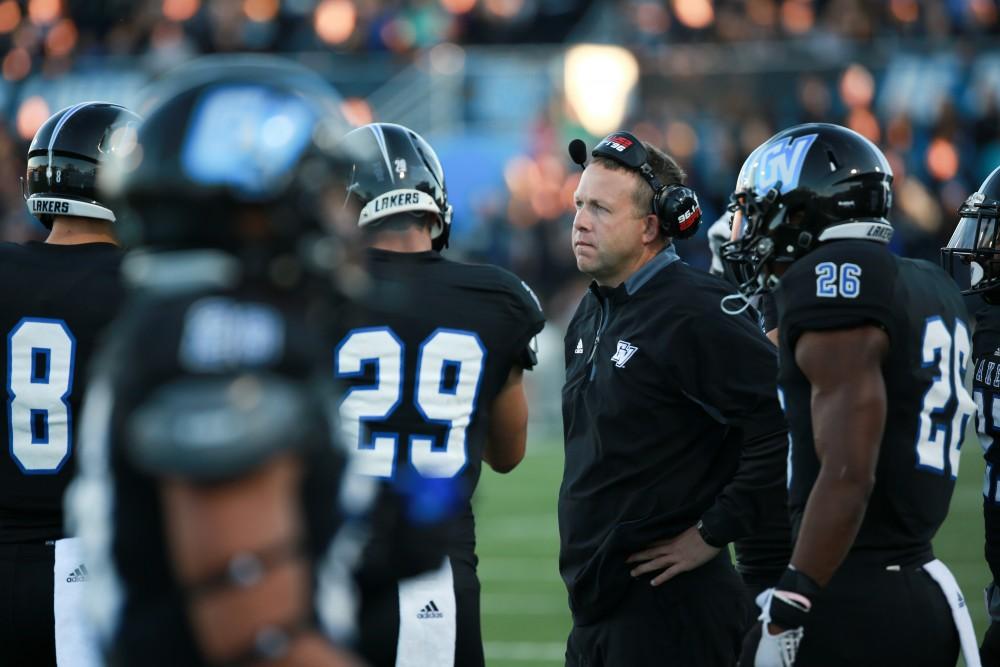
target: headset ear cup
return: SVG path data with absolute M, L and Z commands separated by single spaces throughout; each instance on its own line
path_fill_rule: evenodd
M 693 236 L 698 230 L 702 215 L 701 209 L 695 192 L 685 186 L 676 184 L 664 187 L 655 197 L 655 208 L 660 221 L 661 227 L 666 235 L 672 238 L 684 239 Z

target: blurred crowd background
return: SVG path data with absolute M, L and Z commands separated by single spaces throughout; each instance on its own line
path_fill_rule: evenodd
M 19 186 L 28 140 L 50 112 L 81 100 L 100 99 L 133 105 L 150 78 L 198 54 L 240 51 L 280 52 L 301 60 L 333 81 L 345 97 L 345 111 L 355 124 L 376 120 L 404 123 L 425 134 L 442 156 L 456 213 L 452 252 L 457 256 L 494 262 L 513 269 L 535 288 L 556 323 L 568 318 L 586 281 L 576 272 L 569 244 L 573 193 L 579 173 L 564 150 L 570 138 L 595 139 L 622 126 L 666 149 L 689 171 L 689 183 L 699 191 L 708 221 L 722 215 L 743 158 L 780 127 L 804 121 L 840 122 L 857 130 L 885 148 L 895 172 L 896 251 L 933 260 L 955 224 L 958 206 L 1000 160 L 1000 8 L 999 0 L 389 0 L 0 0 L 0 239 L 37 238 L 43 230 L 25 212 Z M 704 231 L 678 248 L 691 264 L 708 265 Z

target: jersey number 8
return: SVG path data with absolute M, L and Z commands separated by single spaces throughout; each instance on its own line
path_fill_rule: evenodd
M 467 463 L 466 432 L 475 412 L 487 352 L 477 335 L 469 331 L 437 329 L 420 344 L 416 365 L 414 405 L 427 424 L 443 424 L 447 429 L 444 442 L 439 444 L 431 436 L 411 435 L 408 444 L 410 463 L 425 478 L 450 478 L 459 474 Z M 367 439 L 361 426 L 365 422 L 383 422 L 389 420 L 403 399 L 405 345 L 388 326 L 351 330 L 335 351 L 335 376 L 342 379 L 362 376 L 366 362 L 376 366 L 374 385 L 353 387 L 347 392 L 340 406 L 341 426 L 348 443 L 356 443 L 361 472 L 372 476 L 388 478 L 394 475 L 399 437 L 398 433 L 373 431 Z M 453 383 L 444 382 L 450 371 L 454 378 Z
M 72 418 L 69 400 L 72 388 L 76 340 L 63 320 L 24 317 L 9 333 L 7 339 L 7 375 L 9 452 L 24 474 L 54 474 L 60 471 L 70 454 L 72 437 Z

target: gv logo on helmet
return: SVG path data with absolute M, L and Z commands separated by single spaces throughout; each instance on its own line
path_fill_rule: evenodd
M 756 184 L 756 192 L 762 196 L 780 181 L 781 185 L 780 191 L 784 193 L 795 188 L 799 180 L 806 156 L 812 144 L 818 135 L 810 134 L 779 142 L 763 150 L 760 157 L 759 170 L 759 177 Z

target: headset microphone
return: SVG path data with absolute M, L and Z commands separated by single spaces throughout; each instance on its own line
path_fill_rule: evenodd
M 587 159 L 587 150 L 586 145 L 581 139 L 574 139 L 569 143 L 568 150 L 569 154 L 574 163 L 578 164 L 582 169 L 585 168 Z

